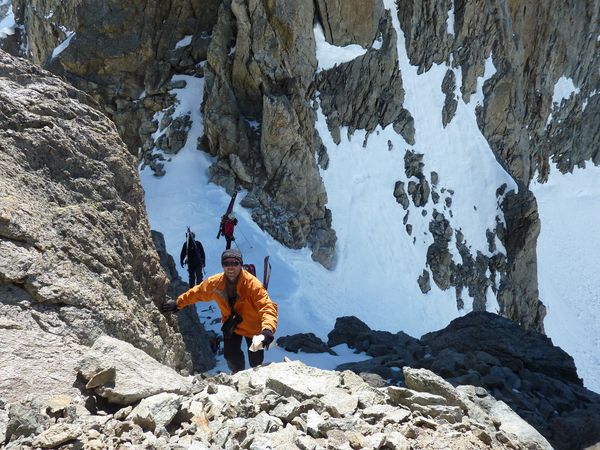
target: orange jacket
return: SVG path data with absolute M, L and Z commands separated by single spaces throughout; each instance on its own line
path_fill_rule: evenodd
M 260 334 L 263 329 L 269 329 L 275 333 L 277 325 L 277 304 L 273 302 L 259 280 L 245 270 L 240 270 L 237 286 L 238 297 L 234 304 L 234 309 L 242 318 L 242 322 L 235 328 L 235 333 L 243 336 L 250 337 Z M 180 309 L 188 305 L 201 301 L 205 302 L 215 300 L 221 312 L 223 322 L 230 318 L 231 312 L 226 292 L 226 281 L 224 273 L 219 273 L 208 278 L 179 296 L 177 300 L 177 307 Z

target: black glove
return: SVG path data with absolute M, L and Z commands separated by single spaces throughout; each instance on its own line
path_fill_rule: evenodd
M 177 304 L 176 300 L 172 299 L 169 299 L 162 304 L 160 308 L 162 312 L 176 312 L 178 311 Z
M 273 341 L 274 339 L 274 335 L 272 331 L 268 329 L 264 329 L 262 332 L 263 337 L 264 335 L 263 345 L 264 349 L 268 349 L 270 345 Z

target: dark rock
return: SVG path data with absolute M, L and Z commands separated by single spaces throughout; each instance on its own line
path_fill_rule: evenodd
M 422 275 L 420 275 L 417 281 L 419 285 L 421 292 L 426 293 L 430 291 L 431 289 L 429 272 L 428 271 L 424 269 Z
M 458 102 L 455 95 L 456 83 L 456 77 L 453 70 L 448 70 L 443 80 L 442 85 L 442 91 L 445 95 L 445 100 L 444 105 L 442 111 L 442 123 L 445 128 L 454 116 L 458 105 Z
M 403 377 L 401 372 L 385 365 L 385 363 L 391 359 L 390 356 L 378 356 L 364 361 L 353 363 L 347 363 L 336 366 L 336 370 L 341 371 L 346 370 L 350 370 L 359 375 L 373 387 L 382 387 L 389 384 L 387 380 L 394 382 L 400 381 Z
M 354 348 L 357 336 L 362 333 L 368 333 L 372 330 L 363 322 L 353 316 L 339 317 L 336 320 L 334 328 L 328 335 L 328 339 L 327 346 L 332 347 L 346 343 L 350 348 Z
M 502 315 L 520 324 L 525 328 L 543 332 L 543 320 L 546 314 L 545 307 L 539 298 L 537 275 L 536 247 L 540 229 L 540 223 L 536 199 L 530 191 L 520 189 L 518 194 L 509 191 L 501 205 L 505 215 L 506 231 L 501 235 L 502 241 L 507 253 L 507 274 L 501 280 L 498 298 Z
M 308 353 L 328 353 L 332 355 L 337 355 L 334 351 L 329 348 L 324 342 L 313 333 L 302 333 L 298 334 L 279 337 L 277 340 L 278 345 L 288 351 L 291 351 L 295 353 L 301 352 Z
M 461 352 L 470 352 L 481 351 L 489 354 L 496 358 L 502 363 L 507 360 L 520 359 L 523 363 L 525 368 L 571 383 L 581 385 L 572 357 L 559 348 L 554 346 L 549 338 L 539 333 L 522 329 L 513 322 L 497 315 L 485 312 L 474 312 L 462 317 L 455 319 L 443 330 L 426 334 L 421 338 L 422 342 L 430 346 L 434 352 L 450 346 Z

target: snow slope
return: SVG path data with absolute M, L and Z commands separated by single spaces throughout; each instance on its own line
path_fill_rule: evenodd
M 538 242 L 538 270 L 540 297 L 547 307 L 547 315 L 544 323 L 546 332 L 552 339 L 554 343 L 569 353 L 575 360 L 579 375 L 587 388 L 600 393 L 600 267 L 599 263 L 600 235 L 595 228 L 600 222 L 600 168 L 590 164 L 586 169 L 577 169 L 571 174 L 561 174 L 557 169 L 553 169 L 546 184 L 532 183 L 531 189 L 537 198 L 541 224 L 541 230 Z

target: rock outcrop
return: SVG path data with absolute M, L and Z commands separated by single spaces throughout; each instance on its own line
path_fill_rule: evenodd
M 322 144 L 314 130 L 315 114 L 309 106 L 311 81 L 316 67 L 315 44 L 312 28 L 314 13 L 313 2 L 304 1 L 271 5 L 255 0 L 246 1 L 223 1 L 208 51 L 204 106 L 205 130 L 209 151 L 219 159 L 213 168 L 212 179 L 231 188 L 237 183 L 251 192 L 243 206 L 252 208 L 252 218 L 264 229 L 288 247 L 299 248 L 309 245 L 313 251 L 313 258 L 327 267 L 332 267 L 336 238 L 331 226 L 331 217 L 326 208 L 327 196 L 317 166 L 316 155 Z
M 600 441 L 600 395 L 584 388 L 579 378 L 572 358 L 560 348 L 554 346 L 549 338 L 540 333 L 517 326 L 514 322 L 491 313 L 475 312 L 452 321 L 446 328 L 415 339 L 402 332 L 394 333 L 372 330 L 355 317 L 338 318 L 334 329 L 329 335 L 328 346 L 344 343 L 360 352 L 364 352 L 372 358 L 356 363 L 349 363 L 338 366 L 337 370 L 351 370 L 366 377 L 376 377 L 396 385 L 412 387 L 406 376 L 406 366 L 433 371 L 463 392 L 469 392 L 472 400 L 479 398 L 489 412 L 500 407 L 488 404 L 488 395 L 500 403 L 507 405 L 548 440 L 553 448 L 562 450 L 583 449 Z
M 376 126 L 390 124 L 411 145 L 415 143 L 415 130 L 410 111 L 405 108 L 402 75 L 398 70 L 397 37 L 381 0 L 357 1 L 302 1 L 283 5 L 239 0 L 215 1 L 177 0 L 159 5 L 142 0 L 127 2 L 64 2 L 40 0 L 16 0 L 12 1 L 21 41 L 27 41 L 32 61 L 45 65 L 94 97 L 113 120 L 127 145 L 160 175 L 165 172 L 160 159 L 182 147 L 190 125 L 187 116 L 172 117 L 172 88 L 182 80 L 173 81 L 174 73 L 206 78 L 203 107 L 206 134 L 198 145 L 218 158 L 211 170 L 212 180 L 231 190 L 240 185 L 250 192 L 242 205 L 251 209 L 254 220 L 279 241 L 292 248 L 311 246 L 314 259 L 329 268 L 334 266 L 336 237 L 317 163 L 326 170 L 328 156 L 314 128 L 315 92 L 320 92 L 320 103 L 335 140 L 339 140 L 339 126 L 371 132 Z M 459 101 L 469 102 L 487 63 L 493 63 L 495 73 L 483 85 L 484 102 L 476 108 L 479 127 L 500 162 L 524 190 L 535 175 L 544 181 L 552 161 L 562 171 L 600 161 L 599 101 L 599 55 L 596 48 L 597 1 L 546 2 L 535 7 L 514 2 L 490 4 L 481 0 L 469 2 L 426 2 L 397 1 L 398 17 L 410 62 L 423 74 L 436 64 L 448 66 L 440 88 L 446 97 L 441 113 L 444 127 L 452 122 Z M 442 241 L 432 247 L 421 285 L 429 275 L 441 289 L 455 288 L 459 308 L 462 304 L 461 291 L 467 288 L 478 310 L 485 307 L 487 288 L 498 294 L 503 313 L 527 327 L 543 330 L 543 307 L 538 298 L 535 271 L 517 273 L 516 267 L 535 262 L 536 231 L 530 226 L 525 249 L 506 249 L 512 255 L 469 253 L 467 241 L 457 249 L 466 263 L 452 262 Z M 359 44 L 368 50 L 363 56 L 317 75 L 312 21 L 319 20 L 328 42 L 335 45 Z M 574 88 L 566 99 L 555 93 L 566 81 Z M 168 128 L 155 143 L 151 134 Z M 504 213 L 519 222 L 514 211 L 504 209 Z M 410 195 L 423 194 L 421 182 Z M 413 225 L 405 217 L 405 225 L 410 235 Z M 481 230 L 489 236 L 501 230 Z M 432 221 L 432 235 L 440 230 Z M 164 115 L 158 120 L 152 117 L 157 111 Z M 431 192 L 434 203 L 440 193 Z M 416 205 L 428 200 L 421 195 Z M 516 300 L 516 291 L 525 296 Z
M 596 125 L 600 120 L 598 89 L 600 85 L 600 75 L 596 69 L 600 63 L 600 57 L 593 36 L 597 35 L 598 2 L 549 2 L 533 6 L 515 2 L 506 2 L 492 5 L 483 1 L 461 2 L 398 2 L 398 18 L 405 33 L 407 53 L 412 64 L 425 72 L 435 64 L 445 64 L 460 71 L 462 100 L 468 103 L 477 86 L 477 78 L 483 76 L 486 61 L 493 62 L 495 73 L 483 85 L 484 103 L 476 108 L 478 124 L 500 163 L 520 185 L 517 200 L 506 199 L 502 204 L 502 211 L 515 227 L 506 229 L 502 239 L 507 245 L 508 266 L 501 269 L 498 297 L 503 314 L 528 328 L 543 330 L 544 307 L 538 296 L 535 249 L 539 228 L 535 200 L 526 188 L 534 176 L 546 181 L 552 162 L 564 173 L 588 163 L 600 164 L 600 131 Z M 447 94 L 443 112 L 444 126 L 452 120 L 455 99 L 448 96 L 453 76 L 448 72 L 440 88 Z M 571 84 L 572 92 L 564 93 L 560 86 Z M 516 238 L 523 247 L 514 247 Z M 520 208 L 516 203 L 529 205 Z
M 143 197 L 133 158 L 124 145 L 111 121 L 95 108 L 91 98 L 28 62 L 0 52 L 0 242 L 0 334 L 0 399 L 10 400 L 41 389 L 48 394 L 73 390 L 72 382 L 65 382 L 70 375 L 77 355 L 102 335 L 109 335 L 130 343 L 172 368 L 192 370 L 191 361 L 174 320 L 163 316 L 157 308 L 165 299 L 168 283 L 151 238 Z M 44 384 L 37 382 L 47 375 L 50 367 L 53 374 Z
M 177 0 L 163 3 L 141 0 L 123 2 L 115 0 L 104 1 L 12 0 L 15 19 L 26 31 L 29 54 L 23 55 L 31 58 L 33 62 L 63 76 L 70 82 L 96 99 L 103 110 L 116 124 L 120 134 L 132 153 L 136 154 L 143 143 L 140 128 L 155 112 L 163 108 L 168 83 L 174 73 L 197 73 L 198 63 L 206 58 L 206 52 L 212 27 L 216 21 L 218 0 Z
M 337 46 L 345 46 L 351 44 L 358 44 L 366 48 L 370 46 L 376 37 L 379 25 L 379 22 L 383 15 L 383 4 L 381 0 L 317 0 L 316 3 L 317 12 L 323 27 L 325 37 L 327 41 Z
M 207 332 L 202 324 L 195 308 L 185 308 L 176 313 L 176 318 L 179 330 L 184 341 L 187 351 L 191 358 L 194 372 L 204 372 L 215 366 L 215 356 L 211 348 L 210 341 L 214 336 Z M 188 284 L 181 279 L 177 271 L 175 262 L 172 256 L 167 252 L 164 237 L 161 233 L 153 230 L 151 231 L 153 242 L 159 255 L 161 266 L 166 273 L 170 281 L 167 293 L 169 297 L 175 299 L 189 288 Z
M 454 449 L 517 449 L 548 450 L 552 448 L 543 437 L 502 402 L 496 401 L 483 390 L 468 386 L 454 387 L 428 370 L 404 368 L 405 387 L 374 387 L 351 371 L 338 372 L 315 369 L 296 361 L 287 361 L 240 372 L 232 376 L 224 375 L 176 380 L 176 374 L 164 374 L 164 383 L 157 378 L 152 388 L 145 391 L 138 389 L 135 396 L 107 396 L 106 403 L 90 405 L 88 410 L 72 403 L 69 398 L 52 398 L 45 402 L 32 400 L 0 408 L 0 432 L 0 442 L 6 440 L 5 449 L 51 448 L 62 444 L 92 449 L 125 447 L 148 448 L 239 448 L 305 449 L 309 448 L 390 449 L 428 448 L 432 446 Z M 138 377 L 149 371 L 142 361 L 138 362 L 135 353 L 126 352 L 114 366 L 116 377 L 95 383 L 86 369 L 82 373 L 90 388 L 101 394 L 125 389 L 126 377 Z M 110 383 L 115 388 L 103 389 L 102 384 Z M 173 387 L 187 384 L 187 388 L 178 390 Z M 113 341 L 115 348 L 121 345 Z

